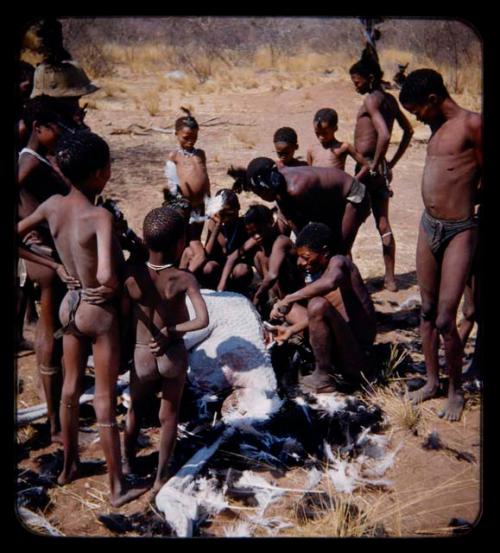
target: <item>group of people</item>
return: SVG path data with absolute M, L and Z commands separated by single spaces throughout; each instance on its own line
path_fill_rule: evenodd
M 352 83 L 364 98 L 356 120 L 353 145 L 337 140 L 338 114 L 331 108 L 320 109 L 312 119 L 318 142 L 307 150 L 307 162 L 295 157 L 299 138 L 294 130 L 285 126 L 274 133 L 276 160 L 259 156 L 245 167 L 229 168 L 235 186 L 217 190 L 210 202 L 220 201 L 215 214 L 208 214 L 207 200 L 212 194 L 204 151 L 195 147 L 200 126 L 188 110 L 174 123 L 178 147 L 166 156 L 164 202 L 145 215 L 141 240 L 136 234 L 131 247 L 119 219 L 97 201 L 112 173 L 109 144 L 86 126 L 79 98 L 96 90 L 77 63 L 68 60 L 59 67 L 37 66 L 32 98 L 25 98 L 20 117 L 18 176 L 19 206 L 19 255 L 26 267 L 26 281 L 36 283 L 42 293 L 34 347 L 48 413 L 52 440 L 64 444 L 64 466 L 58 481 L 62 486 L 78 477 L 78 408 L 87 358 L 92 350 L 95 370 L 95 410 L 101 443 L 107 463 L 112 504 L 117 507 L 141 495 L 148 486 L 131 486 L 124 475 L 134 472 L 138 432 L 146 404 L 155 392 L 161 390 L 159 463 L 154 488 L 157 492 L 169 477 L 168 466 L 176 439 L 179 407 L 187 371 L 187 354 L 182 335 L 208 325 L 208 313 L 200 288 L 235 291 L 247 296 L 259 311 L 273 339 L 283 343 L 298 334 L 310 343 L 316 368 L 300 384 L 315 394 L 333 392 L 342 383 L 358 386 L 369 364 L 369 351 L 376 338 L 375 310 L 366 285 L 350 254 L 359 228 L 372 210 L 382 242 L 386 289 L 396 292 L 394 236 L 388 219 L 392 172 L 411 141 L 413 128 L 395 98 L 383 89 L 380 66 L 360 61 L 350 68 Z M 439 72 L 422 68 L 409 74 L 398 97 L 404 109 L 431 127 L 422 185 L 424 206 L 417 247 L 417 277 L 422 296 L 421 332 L 428 382 L 411 396 L 418 403 L 437 394 L 439 335 L 443 338 L 449 382 L 448 399 L 441 416 L 448 420 L 459 420 L 464 402 L 461 386 L 463 342 L 456 325 L 457 308 L 472 273 L 477 233 L 476 207 L 482 160 L 481 115 L 463 109 L 450 97 Z M 130 400 L 124 438 L 124 462 L 115 415 L 117 377 L 131 359 Z M 245 189 L 274 207 L 255 202 L 242 215 L 238 194 Z M 404 133 L 390 161 L 386 156 L 395 120 Z M 344 171 L 347 155 L 356 160 L 355 176 Z M 196 315 L 190 321 L 185 296 L 191 300 Z M 20 287 L 21 337 L 23 293 Z M 45 87 L 37 93 L 37 76 Z

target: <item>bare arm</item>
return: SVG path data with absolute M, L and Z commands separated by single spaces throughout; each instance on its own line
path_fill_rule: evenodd
M 112 215 L 105 210 L 99 210 L 96 235 L 97 243 L 97 268 L 96 279 L 100 285 L 110 289 L 116 290 L 119 285 L 116 269 L 113 262 L 113 224 Z
M 38 159 L 31 155 L 23 155 L 19 157 L 18 168 L 17 180 L 19 188 L 20 188 L 24 185 L 26 180 L 29 176 L 41 163 Z
M 215 214 L 209 222 L 207 230 L 208 236 L 205 248 L 206 255 L 208 256 L 212 254 L 214 247 L 220 231 L 222 223 L 219 214 Z
M 55 196 L 53 196 L 38 206 L 36 210 L 28 216 L 21 220 L 17 225 L 17 234 L 21 237 L 25 236 L 29 232 L 37 227 L 41 223 L 47 221 L 48 212 L 54 200 Z
M 342 283 L 347 276 L 348 268 L 346 258 L 340 256 L 331 259 L 324 274 L 316 281 L 291 294 L 287 295 L 283 299 L 276 303 L 271 314 L 271 318 L 281 318 L 289 312 L 293 304 L 304 300 L 308 300 L 314 297 L 323 296 L 335 289 Z
M 269 259 L 269 263 L 268 272 L 255 294 L 253 300 L 254 305 L 257 305 L 262 299 L 271 287 L 275 284 L 278 279 L 279 273 L 286 256 L 293 244 L 289 238 L 284 236 L 279 236 L 275 241 L 273 245 Z
M 365 102 L 366 109 L 370 116 L 372 122 L 377 133 L 377 140 L 374 158 L 371 164 L 371 170 L 377 170 L 381 161 L 383 160 L 388 149 L 390 140 L 390 134 L 385 121 L 380 111 L 380 100 L 379 100 L 373 96 L 368 96 Z
M 413 127 L 409 121 L 399 108 L 399 105 L 396 116 L 396 120 L 403 131 L 403 136 L 393 157 L 391 160 L 387 162 L 388 168 L 392 170 L 392 169 L 403 155 L 408 147 L 410 143 L 412 137 L 414 133 Z
M 200 240 L 192 240 L 189 245 L 193 253 L 193 256 L 189 263 L 189 270 L 194 273 L 201 268 L 205 261 L 207 256 L 202 244 Z
M 236 264 L 242 255 L 256 247 L 260 243 L 254 238 L 249 238 L 243 245 L 242 247 L 234 251 L 227 257 L 218 286 L 217 287 L 217 291 L 224 291 L 228 280 Z
M 189 321 L 177 324 L 175 326 L 167 328 L 167 332 L 184 333 L 205 328 L 209 323 L 209 319 L 207 307 L 205 301 L 202 296 L 200 290 L 199 285 L 195 278 L 191 275 L 189 275 L 189 283 L 186 292 L 192 303 L 195 313 L 195 318 Z
M 313 164 L 312 148 L 310 146 L 307 151 L 306 158 L 307 164 L 310 166 L 314 165 Z

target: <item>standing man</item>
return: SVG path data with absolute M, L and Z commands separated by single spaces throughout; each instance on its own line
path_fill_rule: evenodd
M 427 384 L 411 394 L 412 402 L 417 403 L 431 398 L 436 394 L 439 384 L 438 348 L 440 334 L 444 342 L 445 356 L 449 377 L 448 401 L 440 416 L 451 421 L 459 420 L 464 406 L 462 387 L 462 367 L 463 345 L 457 330 L 456 319 L 457 311 L 470 271 L 476 248 L 478 229 L 474 211 L 477 191 L 482 169 L 482 119 L 480 114 L 463 109 L 451 98 L 443 82 L 442 75 L 431 69 L 418 69 L 408 76 L 400 92 L 400 101 L 405 108 L 430 127 L 432 132 L 428 145 L 422 183 L 422 195 L 425 208 L 421 221 L 417 246 L 417 278 L 422 298 L 421 333 L 427 373 Z

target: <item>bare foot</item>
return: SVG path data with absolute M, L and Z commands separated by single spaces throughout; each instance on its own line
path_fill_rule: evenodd
M 79 463 L 74 463 L 76 464 L 71 465 L 69 469 L 64 471 L 58 476 L 57 483 L 62 486 L 71 482 L 77 478 L 79 474 Z
M 460 418 L 463 411 L 465 401 L 462 393 L 460 392 L 449 394 L 447 403 L 443 411 L 438 414 L 439 417 L 449 421 L 458 421 Z
M 303 378 L 300 383 L 303 387 L 315 393 L 330 393 L 336 391 L 332 378 L 328 375 L 314 371 L 313 373 Z
M 134 460 L 125 458 L 123 461 L 122 466 L 122 473 L 125 475 L 133 474 L 134 472 L 133 468 L 134 464 Z
M 60 431 L 52 433 L 51 434 L 51 443 L 54 443 L 63 444 L 63 441 L 62 436 Z
M 398 287 L 396 282 L 394 278 L 385 278 L 384 281 L 384 288 L 392 292 L 396 292 L 398 291 Z
M 137 498 L 149 490 L 151 486 L 131 487 L 124 485 L 122 488 L 122 492 L 111 496 L 111 503 L 113 507 L 120 507 L 125 504 Z
M 439 386 L 438 384 L 434 384 L 426 383 L 423 387 L 416 390 L 408 394 L 410 400 L 413 405 L 417 404 L 432 398 L 436 395 L 438 390 Z

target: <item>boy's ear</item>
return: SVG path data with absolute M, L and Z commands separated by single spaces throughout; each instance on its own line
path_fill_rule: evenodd
M 439 102 L 439 98 L 437 94 L 433 93 L 432 93 L 428 95 L 428 103 L 434 106 L 436 106 Z

